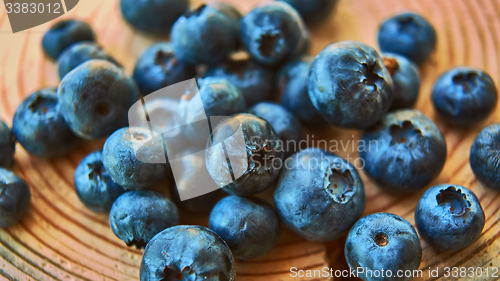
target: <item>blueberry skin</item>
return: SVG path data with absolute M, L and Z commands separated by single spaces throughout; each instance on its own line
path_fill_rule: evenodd
M 194 10 L 189 10 L 176 21 L 172 28 L 171 35 L 171 42 L 174 55 L 180 60 L 194 65 L 199 64 L 207 64 L 212 65 L 221 62 L 236 46 L 238 35 L 237 31 L 234 25 L 234 18 L 224 10 L 219 10 L 218 5 L 210 4 L 205 4 Z
M 176 280 L 189 281 L 235 281 L 235 268 L 233 256 L 227 244 L 214 232 L 206 227 L 181 225 L 168 228 L 164 230 L 155 236 L 146 247 L 142 259 L 140 269 L 140 281 L 156 281 L 165 280 L 172 281 Z
M 118 129 L 128 124 L 128 111 L 131 106 L 139 100 L 139 93 L 134 81 L 127 75 L 123 69 L 107 61 L 101 60 L 90 60 L 80 65 L 65 76 L 61 82 L 57 91 L 62 114 L 70 129 L 77 135 L 85 139 L 92 139 L 101 138 L 109 135 Z
M 306 23 L 310 24 L 317 23 L 326 19 L 331 13 L 339 0 L 278 0 L 289 4 L 298 11 Z
M 147 95 L 165 87 L 195 77 L 195 67 L 181 61 L 177 60 L 173 54 L 172 48 L 170 42 L 162 42 L 151 45 L 144 51 L 136 63 L 133 73 L 133 77 L 137 84 L 141 93 Z
M 317 148 L 308 148 L 293 155 L 285 161 L 285 167 L 279 177 L 274 195 L 274 200 L 278 214 L 283 222 L 292 230 L 306 239 L 312 241 L 328 241 L 336 239 L 345 233 L 357 219 L 361 217 L 365 207 L 365 195 L 363 183 L 356 169 L 344 159 L 333 154 Z
M 410 277 L 397 277 L 398 269 L 403 271 L 410 270 L 417 270 L 421 262 L 422 248 L 416 232 L 412 225 L 404 219 L 398 216 L 387 213 L 374 213 L 366 216 L 357 221 L 351 229 L 348 235 L 345 246 L 345 255 L 348 265 L 354 270 L 359 267 L 375 271 L 383 270 L 392 272 L 392 277 L 388 277 L 386 273 L 383 277 L 376 277 L 366 273 L 359 277 L 364 280 L 371 281 L 405 281 L 410 279 Z
M 455 251 L 460 250 L 466 247 L 476 240 L 480 235 L 485 223 L 485 215 L 478 199 L 473 192 L 463 186 L 446 184 L 430 187 L 421 197 L 415 212 L 415 219 L 417 228 L 420 236 L 436 249 L 443 251 Z
M 82 41 L 94 41 L 94 33 L 91 27 L 86 23 L 82 21 L 74 20 L 62 20 L 53 25 L 44 35 L 42 41 L 42 46 L 46 54 L 52 59 L 57 60 L 59 56 L 66 48 L 74 43 Z
M 120 6 L 121 12 L 125 20 L 133 27 L 145 33 L 156 35 L 164 35 L 169 33 L 171 27 L 174 23 L 189 7 L 190 1 L 188 0 L 147 0 L 143 1 L 129 0 L 120 0 Z
M 6 123 L 2 120 L 0 120 L 0 167 L 10 168 L 14 165 L 14 161 L 15 145 L 14 139 L 10 129 Z
M 267 1 L 259 4 L 242 18 L 240 22 L 240 34 L 243 45 L 253 58 L 260 63 L 268 65 L 276 65 L 282 62 L 301 51 L 307 42 L 307 34 L 305 25 L 302 19 L 296 10 L 286 3 L 275 1 Z
M 447 147 L 443 135 L 431 120 L 417 110 L 403 109 L 389 113 L 376 124 L 363 133 L 358 150 L 365 164 L 365 172 L 381 187 L 391 192 L 398 193 L 409 193 L 414 192 L 424 187 L 440 173 L 446 160 Z
M 259 102 L 249 109 L 249 113 L 262 118 L 269 122 L 280 138 L 283 143 L 283 147 L 285 150 L 285 157 L 295 152 L 300 149 L 299 143 L 303 136 L 302 131 L 302 127 L 296 117 L 281 105 L 273 102 Z
M 224 198 L 217 203 L 210 214 L 209 223 L 209 227 L 223 239 L 230 248 L 234 256 L 241 260 L 245 260 L 255 258 L 267 254 L 275 247 L 280 235 L 280 222 L 274 209 L 262 200 L 255 199 L 251 200 L 233 195 Z
M 407 12 L 393 16 L 382 23 L 378 32 L 378 43 L 382 52 L 395 53 L 406 57 L 418 64 L 420 64 L 426 60 L 432 52 L 436 43 L 436 33 L 432 25 L 426 20 L 415 13 Z
M 75 189 L 80 200 L 86 207 L 95 212 L 100 212 L 102 213 L 109 212 L 114 201 L 124 192 L 123 188 L 114 182 L 108 174 L 104 166 L 102 156 L 102 151 L 95 151 L 88 155 L 80 162 L 75 171 L 74 177 Z
M 308 78 L 310 65 L 312 64 L 313 58 L 308 56 L 304 56 L 293 60 L 284 65 L 279 71 L 277 77 L 277 87 L 280 94 L 280 103 L 297 117 L 300 121 L 310 125 L 327 123 L 318 112 L 312 103 L 308 93 Z
M 388 111 L 393 99 L 393 84 L 389 73 L 377 52 L 371 47 L 363 43 L 352 41 L 344 41 L 329 45 L 317 55 L 310 68 L 308 90 L 309 96 L 314 106 L 325 119 L 336 126 L 354 129 L 364 129 L 375 123 Z
M 212 133 L 212 137 L 207 141 L 206 160 L 207 170 L 215 183 L 222 187 L 223 190 L 230 194 L 240 196 L 250 196 L 261 192 L 272 186 L 280 171 L 280 166 L 283 156 L 283 148 L 278 135 L 272 127 L 266 120 L 251 114 L 245 114 L 236 114 L 218 124 Z M 241 158 L 242 148 L 238 147 L 239 142 L 228 140 L 238 130 L 242 131 L 245 146 L 244 159 Z M 231 173 L 224 173 L 227 169 L 227 159 L 222 149 L 207 149 L 223 142 L 229 158 L 235 160 L 231 162 Z M 235 174 L 239 176 L 233 181 L 231 176 Z M 226 183 L 230 183 L 225 185 L 220 183 Z
M 157 234 L 165 229 L 178 224 L 179 218 L 177 209 L 173 202 L 165 196 L 157 192 L 151 191 L 137 190 L 139 191 L 128 191 L 124 193 L 115 200 L 110 211 L 109 222 L 112 230 L 116 236 L 122 240 L 129 246 L 135 246 L 139 249 L 145 247 L 148 242 Z
M 58 96 L 57 97 L 55 88 L 46 88 L 35 92 L 27 97 L 17 108 L 13 118 L 12 133 L 18 142 L 30 153 L 37 156 L 45 158 L 52 158 L 61 156 L 69 152 L 74 146 L 78 139 L 71 131 L 68 126 L 63 117 Z
M 100 46 L 93 42 L 87 41 L 82 42 L 78 42 L 73 44 L 64 50 L 58 59 L 58 74 L 61 79 L 69 72 L 81 64 L 89 60 L 93 59 L 97 59 L 106 60 L 113 63 L 118 66 L 120 66 L 120 64 L 104 51 L 102 49 Z
M 242 112 L 246 109 L 246 105 L 244 97 L 237 87 L 228 80 L 220 77 L 208 77 L 196 80 L 199 88 L 198 93 L 201 99 L 201 105 L 197 99 L 190 99 L 191 94 L 187 93 L 181 97 L 181 99 L 178 110 L 178 117 L 181 124 L 187 124 L 182 128 L 182 133 L 193 142 L 197 143 L 201 142 L 204 146 L 210 133 L 205 118 L 213 116 L 228 116 Z
M 229 58 L 219 65 L 209 68 L 205 74 L 205 77 L 213 76 L 226 78 L 236 86 L 241 91 L 245 98 L 247 106 L 250 106 L 258 102 L 265 100 L 270 100 L 273 98 L 274 86 L 274 79 L 275 75 L 274 71 L 257 63 L 248 56 L 243 58 L 241 58 L 230 56 Z
M 27 211 L 29 207 L 31 199 L 31 192 L 26 182 L 14 174 L 14 173 L 0 167 L 0 228 L 8 227 L 17 223 L 24 215 Z
M 485 186 L 496 190 L 500 190 L 500 173 L 498 172 L 500 169 L 500 123 L 488 126 L 480 132 L 471 146 L 470 155 L 470 166 L 476 178 Z
M 458 67 L 444 73 L 437 81 L 434 86 L 432 94 L 432 98 L 434 106 L 441 117 L 451 124 L 458 126 L 471 126 L 485 119 L 494 109 L 498 98 L 497 94 L 497 90 L 491 77 L 486 73 L 478 69 L 467 67 Z
M 127 190 L 134 189 L 145 189 L 150 187 L 162 179 L 163 179 L 166 173 L 165 154 L 162 139 L 156 138 L 152 139 L 149 129 L 140 127 L 124 127 L 113 133 L 106 141 L 103 148 L 102 156 L 104 165 L 110 177 L 118 184 Z M 137 147 L 137 151 L 133 150 Z
M 420 86 L 420 77 L 418 67 L 416 64 L 405 57 L 396 54 L 384 53 L 381 56 L 383 61 L 391 76 L 393 83 L 393 92 L 394 98 L 389 110 L 393 110 L 412 107 L 418 97 Z

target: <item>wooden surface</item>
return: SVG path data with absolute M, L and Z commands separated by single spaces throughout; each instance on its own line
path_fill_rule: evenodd
M 468 163 L 469 148 L 475 136 L 485 125 L 500 121 L 500 107 L 481 125 L 466 131 L 453 129 L 437 119 L 430 101 L 431 88 L 438 75 L 452 66 L 463 65 L 478 67 L 490 73 L 496 84 L 500 86 L 500 0 L 341 0 L 337 10 L 329 20 L 312 30 L 311 54 L 315 55 L 329 43 L 340 40 L 357 40 L 375 46 L 377 28 L 382 19 L 399 11 L 412 10 L 421 13 L 429 19 L 437 30 L 438 40 L 437 48 L 431 57 L 420 69 L 423 84 L 415 107 L 435 121 L 445 136 L 448 147 L 448 157 L 444 170 L 433 183 L 455 183 L 471 188 L 480 199 L 487 218 L 486 225 L 480 238 L 464 250 L 454 253 L 437 252 L 423 242 L 422 277 L 414 280 L 454 280 L 458 278 L 429 278 L 428 269 L 439 267 L 441 276 L 445 267 L 500 267 L 500 193 L 484 189 L 474 178 Z M 79 201 L 73 188 L 73 173 L 78 162 L 88 153 L 102 147 L 103 140 L 79 145 L 78 150 L 64 158 L 48 161 L 29 156 L 18 144 L 15 171 L 26 179 L 32 189 L 33 196 L 30 211 L 19 224 L 0 231 L 0 279 L 15 280 L 138 280 L 141 251 L 126 247 L 123 242 L 116 238 L 108 226 L 107 215 L 100 215 L 87 210 Z M 44 57 L 40 46 L 43 33 L 51 23 L 12 35 L 3 6 L 0 12 L 0 117 L 10 123 L 15 109 L 24 97 L 37 89 L 59 84 L 55 65 Z M 270 254 L 249 262 L 237 264 L 237 280 L 301 280 L 300 278 L 290 278 L 290 266 L 302 269 L 320 269 L 326 265 L 338 270 L 346 267 L 343 257 L 343 238 L 326 244 L 307 242 L 284 230 L 279 246 Z M 143 49 L 156 40 L 138 35 L 125 25 L 119 14 L 118 0 L 85 0 L 63 17 L 87 20 L 96 30 L 99 43 L 121 63 L 130 74 L 137 57 Z M 366 214 L 376 212 L 389 212 L 397 214 L 414 223 L 413 213 L 421 192 L 405 197 L 393 196 L 381 191 L 363 175 L 367 197 Z M 324 139 L 357 140 L 359 132 L 329 128 L 319 132 L 310 132 L 315 140 Z M 233 1 L 243 12 L 247 12 L 257 1 Z M 196 218 L 182 217 L 182 223 L 206 223 L 207 217 Z M 357 157 L 352 148 L 337 153 L 343 156 Z M 460 280 L 495 280 L 484 276 L 480 278 L 465 277 Z M 317 277 L 302 280 L 330 280 Z

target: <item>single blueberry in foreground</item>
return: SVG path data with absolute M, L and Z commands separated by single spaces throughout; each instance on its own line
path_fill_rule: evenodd
M 114 201 L 124 192 L 123 188 L 114 182 L 108 174 L 103 164 L 101 151 L 95 151 L 88 155 L 80 162 L 75 171 L 74 178 L 75 186 L 75 190 L 79 198 L 84 205 L 92 211 L 104 213 L 109 211 Z
M 42 41 L 42 45 L 43 49 L 48 56 L 55 60 L 57 60 L 59 56 L 66 48 L 74 43 L 81 41 L 94 41 L 94 34 L 92 28 L 86 23 L 82 21 L 74 20 L 62 20 L 53 25 L 44 35 Z
M 140 190 L 138 191 L 128 191 L 124 193 L 115 200 L 110 211 L 109 222 L 112 230 L 116 236 L 122 240 L 129 246 L 135 246 L 138 248 L 144 248 L 154 236 L 165 229 L 178 224 L 179 218 L 177 209 L 173 202 L 165 196 L 157 192 Z
M 222 238 L 230 248 L 234 256 L 241 260 L 245 260 L 255 258 L 267 254 L 275 247 L 279 237 L 280 231 L 280 222 L 274 209 L 262 200 L 242 198 L 234 195 L 231 195 L 224 198 L 217 203 L 210 214 L 209 224 L 210 228 Z
M 120 64 L 104 51 L 100 46 L 93 42 L 87 41 L 79 42 L 73 44 L 67 48 L 65 50 L 58 58 L 58 73 L 61 80 L 68 72 L 69 72 L 81 64 L 89 60 L 93 59 L 97 59 L 106 60 L 113 63 L 118 66 L 120 66 Z
M 395 54 L 387 53 L 382 54 L 382 59 L 392 79 L 394 88 L 394 99 L 389 110 L 392 110 L 411 107 L 415 102 L 418 96 L 420 87 L 420 79 L 418 67 L 416 64 L 405 57 Z
M 127 190 L 132 189 L 144 189 L 152 186 L 166 176 L 166 160 L 162 138 L 152 138 L 149 129 L 140 127 L 124 127 L 113 133 L 106 141 L 104 145 L 102 155 L 104 166 L 110 177 L 118 184 Z
M 299 12 L 302 17 L 308 24 L 312 24 L 317 23 L 326 19 L 331 13 L 339 0 L 279 0 L 289 4 Z
M 10 168 L 14 165 L 14 161 L 15 145 L 14 139 L 10 129 L 6 123 L 2 120 L 0 120 L 0 167 Z
M 12 133 L 20 144 L 30 153 L 40 157 L 51 158 L 61 156 L 69 152 L 74 146 L 78 138 L 72 133 L 64 119 L 55 88 L 46 88 L 35 92 L 26 98 L 17 108 L 13 118 Z
M 231 55 L 222 63 L 216 66 L 209 68 L 205 74 L 205 77 L 212 76 L 226 78 L 236 86 L 241 91 L 245 98 L 247 106 L 250 106 L 258 102 L 265 100 L 272 100 L 274 89 L 274 78 L 275 74 L 273 70 L 257 63 L 249 57 L 248 53 L 244 52 L 238 52 Z
M 174 57 L 171 45 L 169 42 L 160 42 L 149 47 L 142 53 L 135 66 L 133 73 L 133 77 L 137 84 L 141 93 L 146 95 L 170 85 L 186 80 L 190 79 L 195 77 L 195 67 L 178 60 Z
M 441 172 L 446 160 L 447 148 L 443 135 L 431 120 L 417 110 L 403 109 L 389 113 L 376 124 L 364 132 L 359 142 L 358 149 L 360 157 L 364 160 L 365 165 L 364 170 L 379 186 L 389 191 L 397 193 L 409 193 L 414 192 L 424 187 Z
M 348 235 L 345 246 L 345 256 L 348 264 L 352 270 L 362 267 L 365 272 L 361 274 L 360 278 L 367 281 L 405 281 L 411 278 L 404 275 L 405 270 L 413 271 L 417 270 L 421 262 L 422 250 L 420 242 L 416 232 L 412 225 L 404 219 L 398 216 L 387 213 L 374 213 L 366 216 L 358 220 L 351 229 Z M 381 270 L 384 270 L 385 276 L 381 277 Z M 388 277 L 388 270 L 392 273 L 392 277 Z M 398 278 L 398 273 L 403 272 L 402 276 Z
M 489 126 L 483 129 L 478 135 L 472 145 L 470 153 L 470 166 L 476 178 L 485 186 L 496 190 L 500 190 L 500 172 L 499 174 L 500 166 L 500 123 Z
M 31 199 L 31 192 L 26 182 L 13 173 L 0 167 L 0 228 L 4 228 L 13 225 L 19 221 L 27 211 L 29 207 Z
M 491 77 L 486 73 L 478 69 L 467 67 L 458 67 L 444 73 L 437 81 L 434 86 L 432 94 L 433 104 L 440 116 L 444 118 L 449 123 L 458 126 L 469 126 L 477 123 L 485 119 L 494 109 L 498 98 L 497 94 L 497 90 Z
M 284 65 L 279 71 L 277 77 L 277 87 L 280 94 L 280 103 L 289 110 L 301 121 L 310 125 L 319 125 L 327 123 L 318 112 L 312 103 L 308 93 L 308 83 L 309 69 L 313 59 L 312 57 L 305 56 L 293 60 Z
M 182 280 L 197 281 L 235 281 L 235 268 L 233 256 L 227 244 L 216 234 L 210 229 L 200 226 L 184 226 L 176 226 L 166 229 L 155 236 L 146 247 L 142 259 L 140 269 L 140 281 Z
M 436 249 L 443 251 L 455 251 L 463 249 L 475 241 L 480 235 L 485 223 L 485 215 L 478 199 L 473 192 L 463 186 L 446 184 L 430 187 L 421 197 L 415 212 L 415 218 L 416 226 L 421 237 Z
M 379 120 L 388 110 L 393 100 L 393 85 L 391 77 L 377 52 L 371 47 L 363 43 L 352 41 L 344 41 L 329 45 L 318 54 L 311 66 L 309 73 L 308 92 L 314 106 L 325 119 L 336 126 L 355 129 L 365 129 Z
M 190 0 L 144 0 L 140 1 L 134 0 L 120 0 L 120 9 L 123 16 L 126 21 L 135 28 L 141 31 L 149 34 L 158 35 L 168 34 L 172 25 L 177 19 L 180 16 L 189 8 Z
M 382 23 L 378 32 L 378 43 L 382 52 L 395 53 L 406 57 L 418 64 L 420 64 L 426 60 L 432 52 L 436 43 L 436 33 L 432 25 L 419 15 L 409 12 L 398 14 L 388 19 Z
M 346 232 L 356 220 L 360 218 L 365 208 L 365 195 L 363 183 L 356 169 L 347 161 L 329 152 L 316 148 L 310 148 L 301 151 L 288 158 L 278 180 L 276 189 L 274 193 L 274 200 L 277 211 L 281 219 L 288 227 L 301 236 L 312 241 L 327 241 L 336 239 Z
M 209 4 L 203 4 L 197 8 L 189 10 L 180 17 L 175 23 L 172 28 L 171 35 L 171 41 L 173 52 L 176 58 L 182 61 L 192 64 L 216 64 L 222 61 L 236 47 L 238 35 L 235 25 L 234 19 L 225 9 L 221 10 L 219 5 Z
M 133 104 L 139 100 L 139 93 L 134 81 L 127 75 L 123 69 L 105 60 L 90 60 L 80 65 L 64 77 L 58 88 L 58 93 L 61 112 L 70 129 L 77 135 L 86 139 L 92 139 L 101 138 L 109 135 L 118 129 L 128 124 L 128 111 Z
M 207 143 L 206 158 L 206 165 L 209 173 L 214 182 L 221 187 L 225 191 L 231 194 L 241 196 L 248 196 L 259 193 L 271 187 L 278 175 L 283 163 L 283 148 L 278 135 L 272 127 L 266 120 L 251 114 L 235 114 L 218 124 Z
M 260 102 L 249 108 L 249 113 L 262 118 L 269 122 L 280 138 L 283 143 L 283 148 L 285 151 L 285 157 L 299 150 L 300 150 L 299 144 L 302 139 L 302 129 L 300 123 L 292 113 L 279 104 L 272 102 Z
M 242 18 L 240 24 L 240 34 L 243 45 L 253 58 L 260 63 L 268 65 L 276 65 L 300 53 L 304 48 L 307 43 L 308 32 L 302 19 L 295 9 L 286 3 L 275 1 L 267 1 L 259 4 Z

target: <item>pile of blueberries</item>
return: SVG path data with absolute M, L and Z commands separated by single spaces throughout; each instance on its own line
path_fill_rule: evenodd
M 336 0 L 286 0 L 262 2 L 244 16 L 228 3 L 209 3 L 190 9 L 189 0 L 163 0 L 151 1 L 121 0 L 120 7 L 124 18 L 133 29 L 152 35 L 170 34 L 170 41 L 156 43 L 145 50 L 137 62 L 132 76 L 128 75 L 118 62 L 95 43 L 95 34 L 87 23 L 75 20 L 60 21 L 47 31 L 42 42 L 45 53 L 57 62 L 61 81 L 57 88 L 44 88 L 30 95 L 17 108 L 10 129 L 3 121 L 0 125 L 0 170 L 0 227 L 8 227 L 20 220 L 30 205 L 30 189 L 24 181 L 8 170 L 14 165 L 15 142 L 19 142 L 30 154 L 45 158 L 59 157 L 70 152 L 79 141 L 108 137 L 101 151 L 93 152 L 82 160 L 75 172 L 75 189 L 82 203 L 95 212 L 109 212 L 109 222 L 113 232 L 129 246 L 145 247 L 140 270 L 141 280 L 235 280 L 234 258 L 246 260 L 265 255 L 275 247 L 280 234 L 280 223 L 310 241 L 331 241 L 348 233 L 344 255 L 350 267 L 392 271 L 417 269 L 421 263 L 422 248 L 416 231 L 408 221 L 394 214 L 378 213 L 362 217 L 365 206 L 364 185 L 356 168 L 343 158 L 319 148 L 292 149 L 282 144 L 303 140 L 302 125 L 320 129 L 328 125 L 364 131 L 360 140 L 364 145 L 359 156 L 365 162 L 364 172 L 380 187 L 391 193 L 410 194 L 425 188 L 442 171 L 447 155 L 445 139 L 435 124 L 423 114 L 411 108 L 417 99 L 420 83 L 418 66 L 430 56 L 436 44 L 436 33 L 431 24 L 417 14 L 407 12 L 393 16 L 382 23 L 378 33 L 379 53 L 372 47 L 360 42 L 344 41 L 330 44 L 315 57 L 307 56 L 310 37 L 307 24 L 312 28 L 329 16 L 336 6 Z M 228 159 L 237 148 L 228 143 L 225 155 L 208 149 L 203 159 L 193 154 L 185 159 L 184 177 L 174 183 L 169 163 L 163 163 L 165 143 L 152 138 L 149 127 L 128 127 L 128 110 L 140 99 L 158 90 L 195 77 L 206 116 L 226 116 L 200 145 L 193 140 L 200 129 L 194 125 L 182 131 L 182 142 L 192 142 L 192 153 L 229 138 L 239 129 L 243 132 L 247 164 L 241 177 L 230 179 L 221 171 L 229 168 Z M 478 199 L 468 188 L 454 184 L 442 184 L 429 188 L 422 196 L 414 213 L 419 236 L 438 250 L 455 251 L 465 248 L 478 238 L 485 224 L 485 216 Z M 468 67 L 457 67 L 443 74 L 433 88 L 432 101 L 439 116 L 449 124 L 461 128 L 476 126 L 492 112 L 497 102 L 497 90 L 491 77 L 483 71 Z M 500 123 L 484 129 L 476 138 L 470 152 L 470 165 L 475 175 L 484 186 L 500 191 Z M 202 169 L 214 180 L 222 189 L 182 202 L 176 189 L 186 185 L 205 185 L 190 175 Z M 162 121 L 166 125 L 174 123 L 195 124 L 198 117 L 187 102 L 174 103 L 163 101 L 157 107 L 169 113 Z M 179 209 L 187 213 L 210 214 L 208 227 L 179 225 Z M 168 177 L 171 197 L 149 189 Z M 274 187 L 274 205 L 252 196 Z M 285 167 L 275 167 L 275 159 L 288 163 Z M 406 280 L 410 278 L 394 276 L 383 280 Z M 381 280 L 364 274 L 363 280 Z M 193 93 L 186 93 L 182 100 L 189 100 Z

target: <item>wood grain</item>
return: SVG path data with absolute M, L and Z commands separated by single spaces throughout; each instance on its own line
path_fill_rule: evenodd
M 444 278 L 444 267 L 500 267 L 500 195 L 481 186 L 474 177 L 469 166 L 468 156 L 471 143 L 483 126 L 500 121 L 500 107 L 483 123 L 469 130 L 458 130 L 450 127 L 438 119 L 430 101 L 432 85 L 440 73 L 453 66 L 464 65 L 477 67 L 486 71 L 500 84 L 500 0 L 340 0 L 338 8 L 329 20 L 311 30 L 312 40 L 310 54 L 314 55 L 331 42 L 342 40 L 357 40 L 376 46 L 376 31 L 381 20 L 399 11 L 411 10 L 422 14 L 430 20 L 437 30 L 438 44 L 432 56 L 420 69 L 422 80 L 421 92 L 415 107 L 434 120 L 445 136 L 448 147 L 448 157 L 444 170 L 432 184 L 451 183 L 463 185 L 473 190 L 480 199 L 487 219 L 481 238 L 463 250 L 455 253 L 438 252 L 423 242 L 422 277 L 414 280 L 494 280 L 499 278 L 485 277 Z M 110 230 L 106 216 L 93 213 L 82 205 L 74 192 L 73 175 L 76 165 L 86 154 L 102 147 L 103 140 L 81 144 L 75 152 L 61 159 L 43 160 L 29 155 L 18 144 L 15 171 L 26 179 L 32 190 L 33 198 L 30 211 L 19 224 L 0 231 L 0 280 L 138 280 L 141 251 L 126 247 Z M 44 56 L 40 45 L 43 34 L 51 24 L 45 24 L 24 32 L 12 34 L 3 6 L 0 10 L 0 117 L 9 123 L 16 108 L 23 98 L 39 88 L 58 85 L 57 67 Z M 343 239 L 323 244 L 305 241 L 285 229 L 278 247 L 269 255 L 244 263 L 237 263 L 238 280 L 248 281 L 297 280 L 331 280 L 323 277 L 290 278 L 290 268 L 318 270 L 326 266 L 338 269 L 347 268 L 343 259 Z M 96 31 L 99 43 L 121 63 L 130 73 L 137 58 L 144 48 L 159 39 L 146 37 L 131 30 L 120 17 L 117 0 L 84 0 L 63 18 L 78 18 L 89 22 Z M 376 212 L 390 212 L 401 216 L 414 224 L 413 214 L 421 192 L 405 197 L 391 195 L 382 191 L 363 175 L 367 197 L 366 214 Z M 356 141 L 360 132 L 331 128 L 308 132 L 316 140 L 331 140 Z M 247 12 L 259 0 L 233 1 L 243 12 Z M 185 216 L 181 218 L 184 224 L 207 223 L 207 217 L 193 218 Z M 345 157 L 357 158 L 355 149 L 335 151 Z M 441 268 L 439 277 L 429 277 L 428 269 Z

